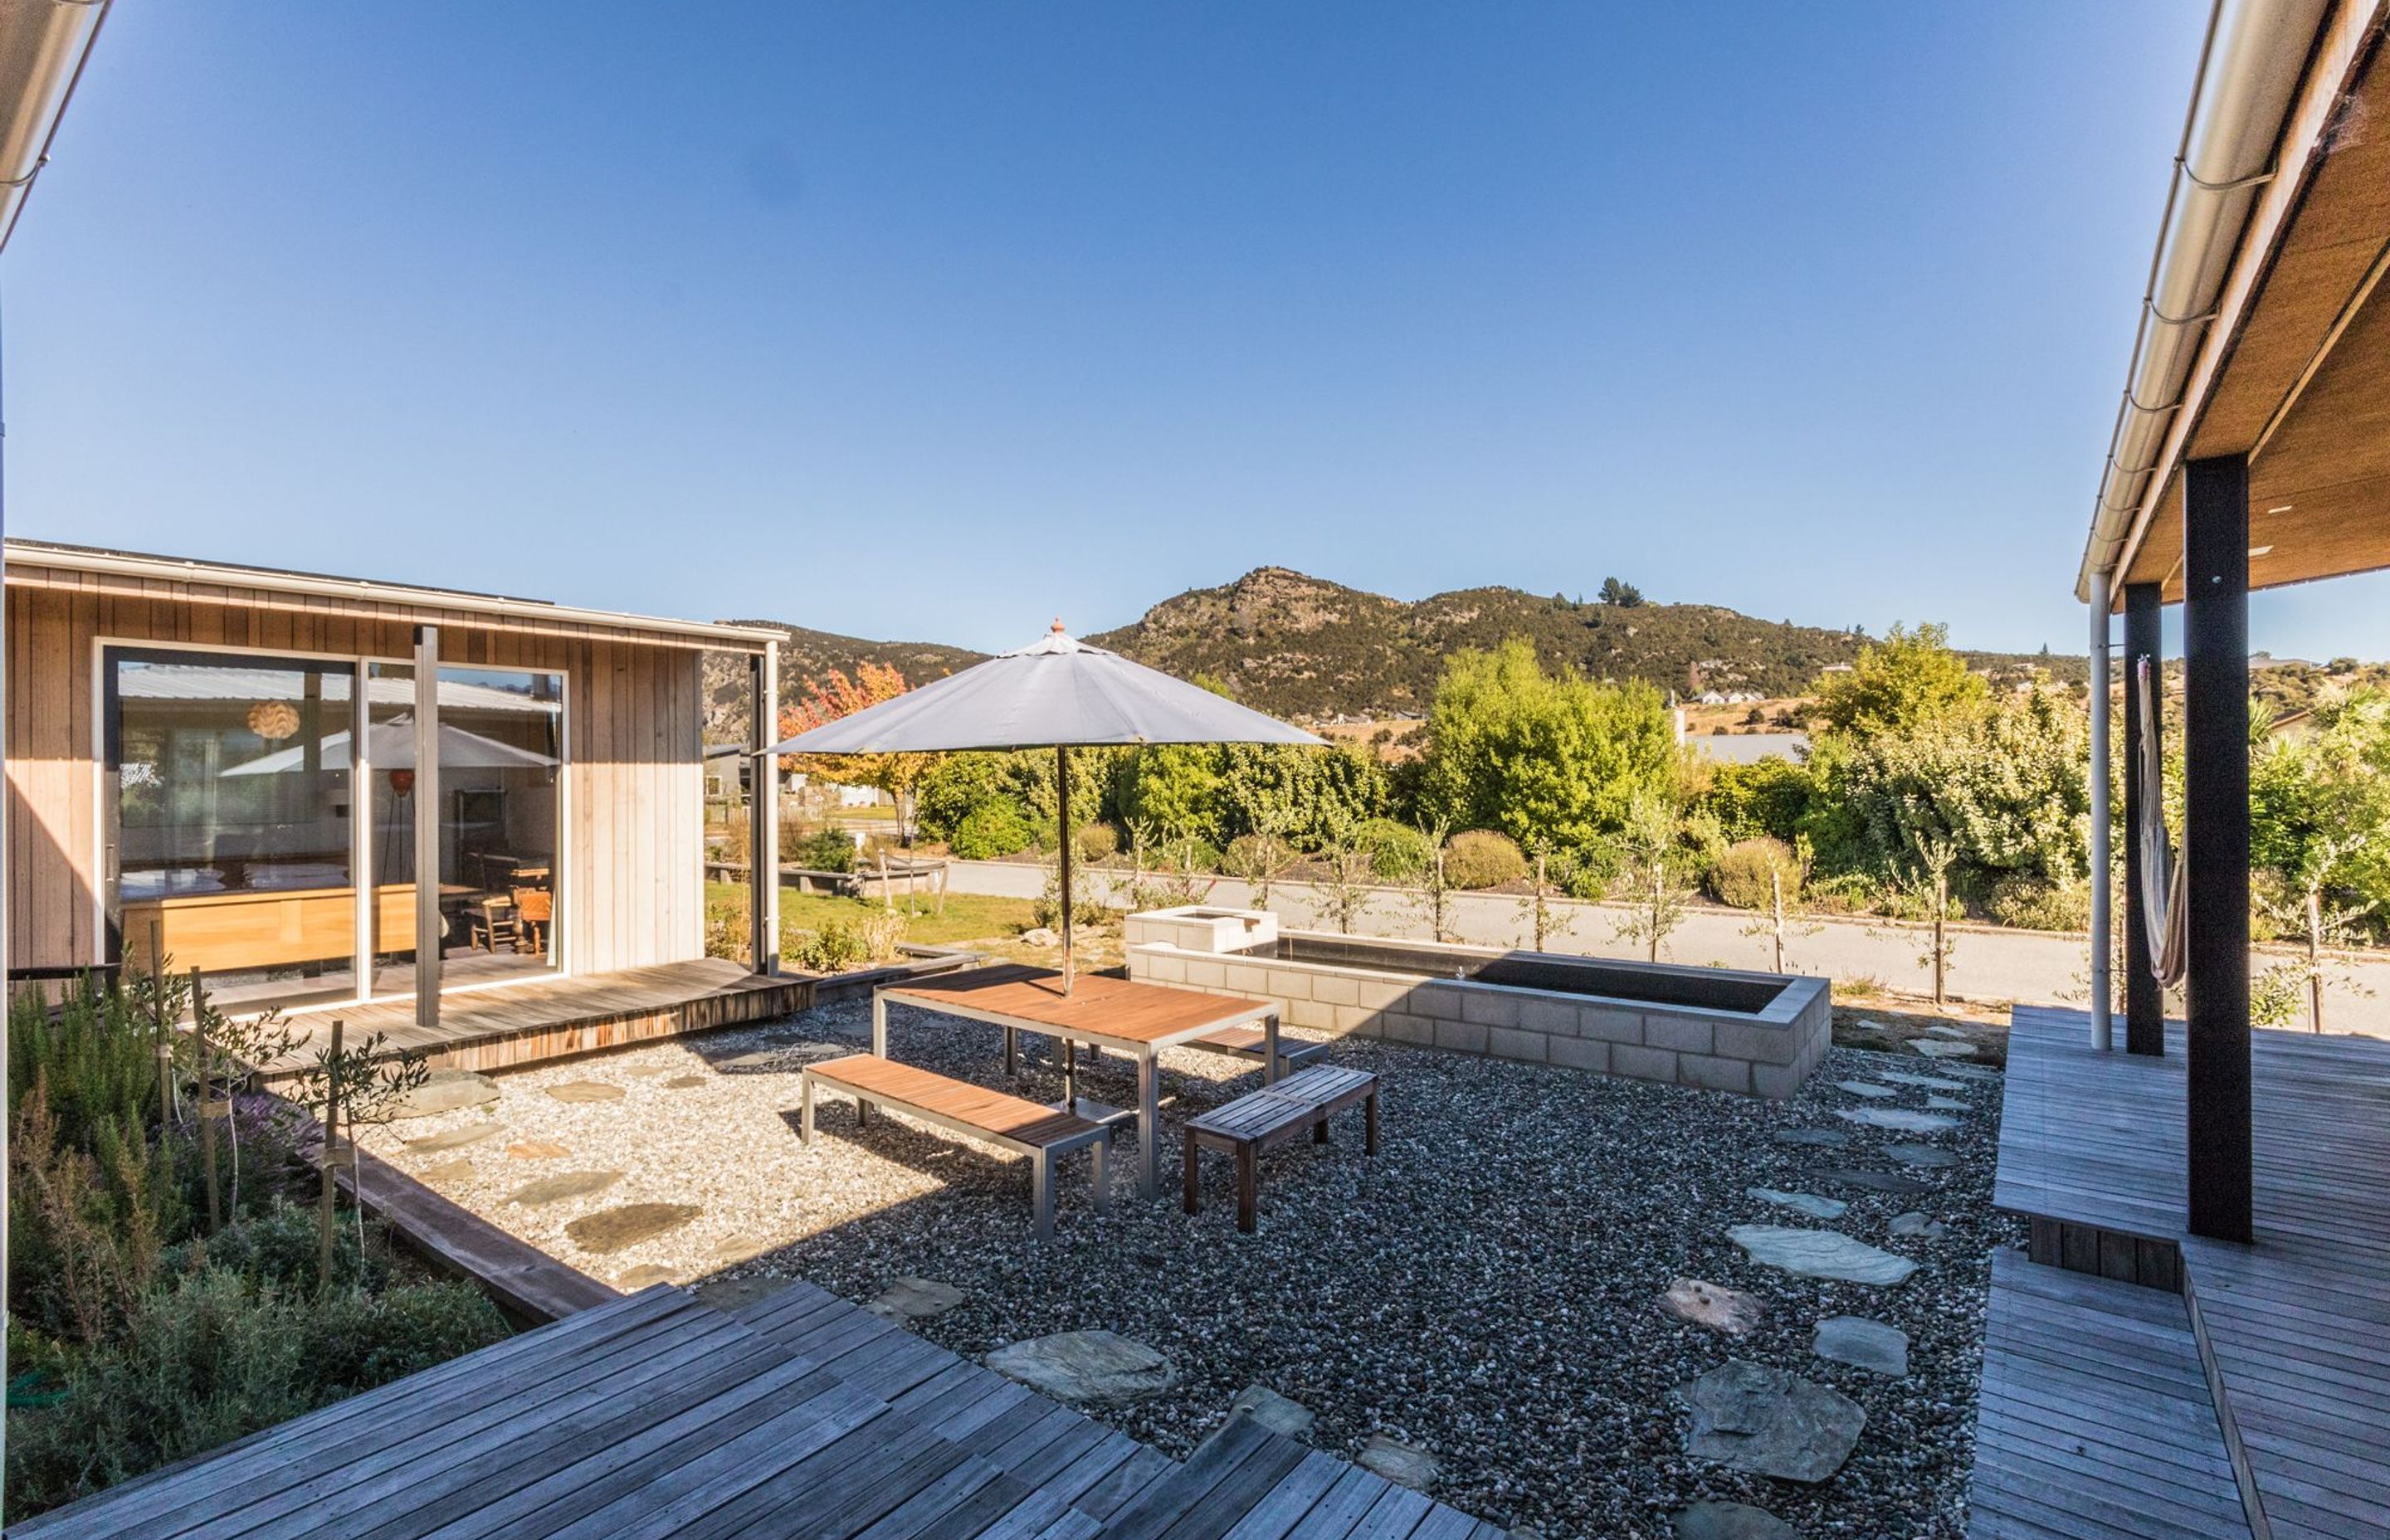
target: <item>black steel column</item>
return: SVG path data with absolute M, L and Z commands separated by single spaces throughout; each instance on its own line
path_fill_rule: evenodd
M 2162 585 L 2152 583 L 2130 584 L 2125 587 L 2123 758 L 2125 772 L 2125 890 L 2126 1044 L 2130 1054 L 2164 1054 L 2163 991 L 2152 972 L 2154 958 L 2149 944 L 2146 916 L 2151 905 L 2163 905 L 2165 895 L 2145 892 L 2139 854 L 2139 832 L 2145 811 L 2162 800 L 2162 789 L 2143 786 L 2140 746 L 2145 714 L 2162 744 L 2163 725 Z M 2145 658 L 2150 666 L 2150 699 L 2141 699 L 2139 668 Z
M 2188 1081 L 2188 1226 L 2194 1235 L 2246 1242 L 2253 1237 L 2249 918 L 2250 904 L 2248 586 L 2248 485 L 2245 456 L 2192 461 L 2186 466 L 2184 527 L 2186 825 Z

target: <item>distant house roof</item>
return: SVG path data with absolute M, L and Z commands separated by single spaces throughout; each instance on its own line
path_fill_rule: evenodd
M 1685 739 L 1688 748 L 1718 763 L 1751 764 L 1770 756 L 1797 761 L 1805 755 L 1809 743 L 1808 734 L 1797 730 L 1743 734 L 1690 736 Z
M 777 630 L 717 622 L 677 620 L 560 605 L 548 601 L 485 593 L 23 539 L 6 541 L 6 558 L 8 567 L 44 568 L 141 582 L 217 586 L 384 606 L 393 609 L 458 611 L 549 627 L 586 627 L 708 644 L 729 651 L 758 652 L 783 638 Z

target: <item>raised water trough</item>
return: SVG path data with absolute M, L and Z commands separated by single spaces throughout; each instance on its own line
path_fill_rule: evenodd
M 1771 1097 L 1791 1096 L 1821 1060 L 1831 1042 L 1831 991 L 1823 979 L 1285 930 L 1273 913 L 1199 905 L 1131 915 L 1124 933 L 1131 978 L 1282 1002 L 1287 1025 Z

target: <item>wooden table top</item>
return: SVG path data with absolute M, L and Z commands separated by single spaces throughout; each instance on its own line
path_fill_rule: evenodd
M 1177 989 L 1100 975 L 1078 975 L 1073 994 L 1064 995 L 1060 972 L 1020 964 L 999 964 L 881 989 L 883 996 L 932 1009 L 951 1007 L 1010 1018 L 1022 1024 L 1137 1043 L 1164 1044 L 1277 1008 L 1273 1002 Z

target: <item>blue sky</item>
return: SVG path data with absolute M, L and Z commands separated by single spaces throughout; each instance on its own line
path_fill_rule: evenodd
M 2078 648 L 2084 624 L 2070 590 L 2205 8 L 2178 0 L 1849 6 L 661 6 L 181 0 L 117 9 L 5 265 L 9 532 L 700 616 L 766 615 L 836 631 L 1011 646 L 1060 611 L 1079 630 L 1122 623 L 1158 597 L 1272 562 L 1406 597 L 1485 583 L 1577 594 L 1617 573 L 1651 594 L 1826 625 L 1942 619 L 1970 646 Z M 2390 587 L 2360 580 L 2265 600 L 2254 641 L 2279 653 L 2390 655 Z

